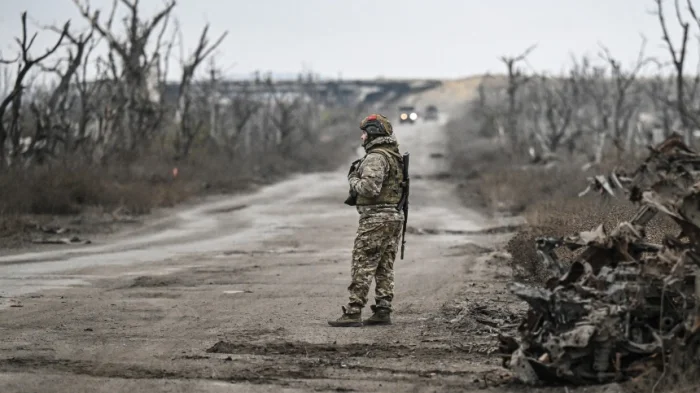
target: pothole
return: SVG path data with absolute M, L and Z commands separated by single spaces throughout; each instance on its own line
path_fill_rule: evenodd
M 225 294 L 233 294 L 248 293 L 252 293 L 252 291 L 246 290 L 226 290 L 222 292 Z

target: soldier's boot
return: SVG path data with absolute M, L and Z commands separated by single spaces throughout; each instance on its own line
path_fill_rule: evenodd
M 391 317 L 390 319 L 391 308 L 374 305 L 370 305 L 374 315 L 363 322 L 367 325 L 391 325 Z
M 328 322 L 329 326 L 340 327 L 359 327 L 363 326 L 363 322 L 361 316 L 361 311 L 350 313 L 347 312 L 347 308 L 344 306 L 342 306 L 343 311 L 343 315 L 339 318 Z

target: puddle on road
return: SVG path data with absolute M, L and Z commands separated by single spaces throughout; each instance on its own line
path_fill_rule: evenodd
M 91 286 L 90 282 L 82 279 L 70 278 L 35 278 L 20 277 L 16 278 L 0 279 L 0 288 L 8 288 L 12 286 L 12 291 L 8 291 L 0 290 L 0 296 L 5 297 L 10 297 L 26 295 L 41 290 L 45 290 L 60 289 L 74 287 L 86 287 Z M 21 284 L 17 283 L 21 280 Z
M 225 294 L 230 294 L 247 293 L 252 293 L 252 291 L 244 290 L 227 290 L 222 292 Z
M 181 265 L 169 267 L 160 267 L 156 269 L 150 268 L 144 268 L 140 266 L 135 267 L 135 270 L 119 273 L 119 275 L 128 276 L 141 276 L 145 275 L 158 276 L 168 275 L 172 274 L 177 273 L 183 270 L 205 267 L 207 265 L 197 264 L 191 264 L 189 265 Z

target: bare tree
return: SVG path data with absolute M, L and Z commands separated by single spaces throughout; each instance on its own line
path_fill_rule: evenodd
M 598 163 L 602 160 L 605 144 L 612 120 L 612 87 L 609 81 L 608 70 L 605 66 L 594 65 L 591 59 L 587 56 L 582 56 L 580 61 L 573 57 L 573 66 L 569 72 L 570 78 L 577 88 L 581 95 L 581 101 L 575 110 L 575 127 L 586 133 L 594 136 L 594 140 L 590 141 L 594 145 L 593 158 L 594 162 Z
M 504 146 L 506 141 L 504 118 L 507 111 L 507 102 L 501 95 L 503 89 L 498 88 L 491 83 L 496 79 L 487 73 L 481 80 L 478 86 L 478 99 L 470 105 L 470 114 L 479 124 L 481 134 L 485 136 L 490 137 L 497 135 L 501 145 Z
M 229 159 L 233 158 L 235 153 L 238 149 L 242 138 L 245 145 L 244 150 L 245 154 L 249 154 L 250 144 L 250 136 L 247 130 L 252 119 L 262 109 L 262 103 L 253 99 L 252 95 L 245 85 L 240 91 L 233 92 L 228 94 L 229 103 L 228 106 L 231 117 L 231 127 L 229 127 L 221 133 L 225 149 L 228 153 Z
M 10 92 L 0 103 L 0 166 L 5 165 L 6 161 L 6 142 L 9 137 L 12 145 L 11 157 L 16 157 L 19 153 L 20 138 L 22 132 L 20 118 L 23 101 L 23 93 L 26 87 L 24 81 L 30 71 L 33 67 L 46 59 L 58 50 L 66 35 L 69 28 L 69 21 L 64 25 L 60 35 L 55 45 L 45 51 L 43 55 L 35 58 L 29 53 L 38 33 L 34 33 L 30 38 L 27 31 L 27 12 L 21 13 L 22 33 L 22 38 L 15 38 L 20 48 L 20 56 L 15 62 L 17 65 L 17 72 L 13 86 Z M 10 111 L 9 118 L 6 118 L 8 108 Z
M 563 144 L 569 144 L 578 136 L 580 131 L 573 128 L 572 123 L 577 96 L 575 82 L 573 78 L 558 80 L 544 76 L 536 76 L 527 97 L 530 104 L 527 109 L 533 129 L 533 134 L 541 146 L 544 154 L 554 154 Z
M 640 108 L 639 103 L 639 96 L 640 90 L 636 82 L 638 74 L 643 67 L 647 64 L 649 60 L 645 58 L 644 51 L 646 40 L 643 40 L 636 62 L 628 71 L 623 68 L 620 62 L 615 59 L 607 48 L 603 46 L 602 51 L 602 57 L 610 66 L 612 81 L 614 87 L 611 93 L 611 104 L 610 108 L 611 114 L 609 135 L 619 154 L 628 149 L 629 149 L 629 142 L 625 144 L 625 137 L 628 141 L 631 139 L 634 128 L 631 121 L 638 112 Z
M 180 122 L 179 133 L 175 140 L 176 155 L 180 158 L 184 158 L 188 156 L 193 142 L 195 138 L 202 130 L 205 123 L 200 119 L 195 119 L 192 112 L 193 99 L 192 88 L 195 72 L 205 58 L 211 54 L 221 43 L 228 33 L 224 32 L 214 43 L 210 44 L 207 36 L 209 28 L 208 24 L 204 27 L 197 46 L 193 53 L 188 60 L 182 62 L 182 73 L 179 86 L 178 95 L 178 109 L 180 116 Z M 210 82 L 210 92 L 213 92 L 216 81 L 212 79 Z M 215 99 L 211 93 L 211 99 Z
M 318 131 L 320 123 L 320 114 L 321 106 L 317 81 L 317 77 L 310 69 L 298 75 L 297 82 L 301 103 L 299 123 L 300 121 L 300 130 L 304 139 L 308 140 L 315 137 L 313 134 Z
M 169 17 L 175 5 L 175 0 L 169 0 L 160 11 L 146 21 L 139 13 L 139 0 L 114 0 L 112 9 L 105 23 L 100 22 L 100 10 L 91 11 L 89 3 L 82 4 L 81 0 L 73 0 L 82 15 L 90 22 L 92 26 L 109 44 L 108 62 L 115 87 L 113 100 L 119 98 L 122 102 L 113 109 L 119 128 L 118 140 L 121 144 L 122 153 L 130 152 L 131 156 L 140 147 L 153 138 L 155 131 L 161 129 L 165 109 L 156 95 L 157 91 L 152 82 L 158 82 L 160 62 L 169 60 L 162 58 L 162 49 L 170 45 L 162 41 L 167 30 Z M 121 40 L 113 31 L 113 23 L 118 3 L 128 8 L 129 16 L 125 21 L 126 36 Z M 149 53 L 147 48 L 151 38 L 160 26 L 160 31 L 156 36 L 155 49 Z
M 44 72 L 58 76 L 58 83 L 48 94 L 45 100 L 33 100 L 30 105 L 35 123 L 35 133 L 27 150 L 27 156 L 36 156 L 40 163 L 48 156 L 55 157 L 59 143 L 65 152 L 72 152 L 76 143 L 74 128 L 74 118 L 72 114 L 72 109 L 75 102 L 81 100 L 72 91 L 72 83 L 86 57 L 86 51 L 89 47 L 88 43 L 92 40 L 92 31 L 87 34 L 81 34 L 76 37 L 67 30 L 60 30 L 52 28 L 68 38 L 66 57 L 58 59 L 53 66 L 39 66 Z M 81 123 L 79 122 L 78 133 L 79 136 Z M 36 148 L 41 145 L 41 149 Z
M 517 98 L 518 91 L 529 81 L 531 77 L 525 74 L 517 63 L 524 61 L 527 57 L 537 46 L 533 45 L 517 56 L 512 57 L 502 56 L 501 60 L 506 66 L 507 70 L 508 84 L 507 88 L 508 106 L 506 116 L 506 130 L 512 142 L 517 145 L 520 136 L 517 128 L 517 118 L 522 109 Z
M 276 145 L 279 147 L 282 154 L 288 154 L 290 150 L 293 134 L 298 128 L 297 117 L 297 111 L 301 106 L 301 99 L 290 92 L 285 92 L 279 91 L 269 78 L 266 83 L 273 101 L 270 106 L 269 118 L 272 124 L 275 128 L 277 132 Z
M 682 30 L 680 45 L 677 50 L 670 37 L 663 9 L 663 0 L 655 0 L 657 7 L 657 14 L 662 31 L 663 37 L 669 51 L 675 72 L 675 90 L 676 96 L 674 105 L 679 114 L 684 133 L 686 144 L 691 144 L 692 136 L 692 131 L 691 127 L 700 127 L 700 120 L 690 112 L 692 112 L 686 100 L 686 83 L 684 74 L 689 34 L 689 23 L 684 20 L 682 16 L 678 0 L 674 1 L 677 20 Z M 691 1 L 688 0 L 688 5 L 693 15 L 695 14 Z
M 659 127 L 662 132 L 661 136 L 664 140 L 670 136 L 674 130 L 674 124 L 678 119 L 678 115 L 673 104 L 673 88 L 675 81 L 674 76 L 668 77 L 663 75 L 661 71 L 662 66 L 657 63 L 659 70 L 654 76 L 650 78 L 645 89 L 646 96 L 648 97 L 651 105 L 651 115 L 654 120 L 653 123 L 647 126 L 654 128 Z M 648 139 L 651 140 L 654 135 L 650 135 Z
M 105 123 L 104 119 L 108 112 L 108 106 L 109 98 L 103 94 L 105 85 L 102 81 L 104 72 L 99 62 L 91 63 L 91 56 L 101 41 L 95 37 L 92 27 L 86 37 L 83 33 L 78 37 L 69 34 L 69 38 L 76 46 L 85 41 L 87 46 L 84 50 L 84 57 L 79 69 L 74 75 L 74 83 L 79 105 L 77 113 L 77 127 L 71 140 L 67 142 L 67 151 L 73 154 L 80 150 L 83 159 L 93 162 L 96 142 L 104 133 Z M 95 65 L 96 79 L 91 81 L 88 74 L 91 65 Z

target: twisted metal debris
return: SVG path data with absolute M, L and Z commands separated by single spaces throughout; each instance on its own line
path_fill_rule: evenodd
M 640 205 L 637 215 L 609 231 L 601 225 L 593 230 L 561 238 L 538 238 L 536 247 L 540 261 L 552 277 L 541 287 L 510 283 L 509 291 L 529 304 L 529 311 L 519 326 L 516 337 L 500 335 L 500 350 L 506 367 L 511 368 L 517 378 L 528 384 L 559 383 L 589 384 L 627 380 L 665 366 L 671 355 L 681 354 L 680 367 L 700 363 L 700 216 L 700 155 L 684 145 L 677 134 L 651 150 L 647 159 L 630 175 L 618 170 L 608 176 L 598 176 L 592 179 L 588 190 L 613 195 L 625 193 L 630 201 Z M 665 214 L 679 224 L 679 234 L 667 234 L 661 245 L 645 242 L 645 227 L 656 214 Z M 567 261 L 560 261 L 554 251 L 560 247 L 577 250 L 576 256 Z

